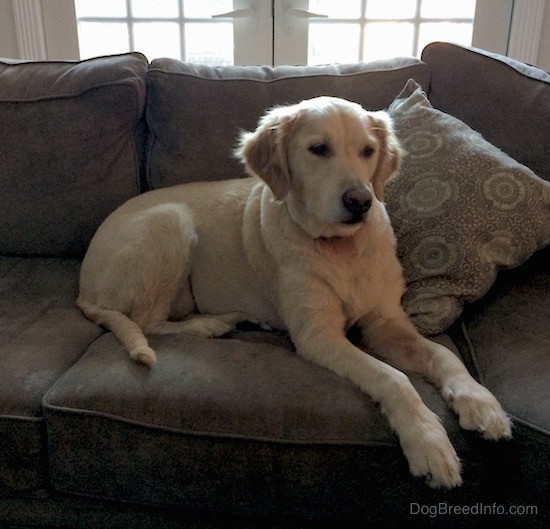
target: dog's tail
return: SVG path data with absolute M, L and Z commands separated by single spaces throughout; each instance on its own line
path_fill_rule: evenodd
M 115 336 L 124 346 L 132 359 L 146 366 L 150 366 L 156 363 L 156 355 L 153 349 L 150 348 L 148 341 L 143 331 L 138 324 L 121 312 L 116 310 L 106 309 L 92 303 L 85 301 L 79 297 L 77 300 L 77 305 L 88 318 L 95 323 L 105 327 L 112 332 Z

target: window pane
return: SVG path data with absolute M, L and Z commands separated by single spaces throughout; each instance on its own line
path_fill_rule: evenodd
M 225 13 L 233 10 L 233 0 L 184 0 L 184 16 L 188 18 L 211 18 L 212 15 Z
M 84 59 L 97 56 L 128 52 L 129 51 L 129 42 L 127 25 L 123 23 L 111 23 L 79 22 L 78 27 L 80 57 Z
M 186 61 L 210 65 L 232 65 L 234 61 L 233 31 L 233 27 L 232 23 L 187 23 L 185 26 L 185 41 Z
M 134 44 L 135 50 L 141 52 L 150 60 L 161 57 L 169 57 L 178 59 L 181 58 L 179 25 L 177 23 L 161 22 L 143 22 L 134 24 Z
M 413 44 L 414 26 L 412 23 L 400 22 L 378 22 L 374 23 L 368 23 L 365 28 L 365 34 L 363 52 L 363 60 L 368 61 L 372 60 L 390 58 L 398 56 L 410 56 L 413 52 Z
M 469 18 L 473 19 L 476 5 L 476 0 L 447 1 L 435 0 L 422 0 L 421 15 L 424 18 Z
M 324 14 L 331 18 L 359 18 L 361 15 L 361 0 L 341 0 L 337 2 L 333 0 L 309 0 L 309 11 L 319 14 Z
M 178 0 L 132 0 L 132 15 L 136 17 L 159 18 L 177 18 L 179 15 Z
M 435 23 L 423 23 L 420 25 L 418 50 L 421 51 L 428 43 L 436 41 L 445 41 L 470 46 L 472 41 L 472 34 L 473 28 L 472 24 L 466 23 L 461 23 L 437 22 Z
M 382 19 L 396 19 L 411 18 L 415 16 L 416 10 L 417 0 L 368 0 L 366 14 L 367 18 Z
M 126 8 L 126 0 L 76 0 L 76 11 L 78 17 L 124 17 L 127 15 Z
M 329 23 L 330 24 L 317 23 L 310 23 L 309 28 L 308 64 L 325 64 L 341 62 L 353 62 L 359 60 L 359 24 Z

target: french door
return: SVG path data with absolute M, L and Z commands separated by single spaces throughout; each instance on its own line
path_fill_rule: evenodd
M 142 0 L 75 0 L 81 58 L 115 50 L 125 51 L 129 49 L 143 51 L 148 57 L 169 56 L 189 61 L 216 64 L 312 64 L 366 60 L 402 55 L 416 55 L 425 43 L 434 40 L 453 40 L 463 44 L 471 44 L 476 0 L 463 0 L 452 2 L 436 0 Z
M 482 47 L 505 54 L 512 10 L 512 0 L 301 0 L 29 0 L 42 8 L 36 22 L 43 21 L 47 55 L 26 58 L 75 59 L 134 50 L 141 51 L 150 59 L 161 56 L 208 64 L 318 64 L 365 61 L 403 55 L 418 55 L 425 44 L 434 40 L 444 40 Z M 490 46 L 484 46 L 484 40 L 490 39 Z

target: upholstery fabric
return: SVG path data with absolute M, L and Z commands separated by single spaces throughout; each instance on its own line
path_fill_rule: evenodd
M 493 283 L 499 269 L 513 267 L 525 262 L 535 251 L 550 243 L 550 184 L 483 139 L 481 135 L 454 117 L 432 108 L 423 91 L 414 80 L 409 80 L 403 91 L 389 107 L 397 135 L 406 153 L 399 175 L 388 183 L 386 190 L 387 207 L 398 239 L 398 253 L 403 265 L 408 288 L 404 298 L 404 307 L 424 334 L 442 333 L 460 314 L 464 303 L 481 298 Z
M 550 73 L 505 57 L 477 49 L 464 47 L 447 43 L 431 43 L 423 49 L 422 58 L 432 69 L 431 85 L 428 94 L 432 106 L 458 118 L 483 135 L 485 139 L 531 169 L 542 178 L 550 181 L 550 157 L 548 151 L 550 132 L 548 110 L 550 106 Z
M 460 349 L 471 356 L 472 362 L 484 383 L 493 391 L 507 411 L 535 429 L 550 434 L 550 409 L 544 404 L 550 402 L 550 328 L 548 324 L 550 301 L 550 274 L 547 266 L 550 261 L 550 247 L 540 251 L 521 268 L 502 272 L 499 282 L 484 298 L 474 305 L 466 307 L 462 328 L 466 347 Z M 550 474 L 550 462 L 547 467 Z
M 50 447 L 50 466 L 54 487 L 64 492 L 182 507 L 197 501 L 213 510 L 227 504 L 238 511 L 247 508 L 276 509 L 290 512 L 296 507 L 326 498 L 326 510 L 345 503 L 343 497 L 329 499 L 326 495 L 333 487 L 332 479 L 350 484 L 361 472 L 367 485 L 376 487 L 377 475 L 388 463 L 406 483 L 413 484 L 396 438 L 377 406 L 349 382 L 300 358 L 292 351 L 278 347 L 235 339 L 205 340 L 182 335 L 151 337 L 151 343 L 158 353 L 158 363 L 150 370 L 134 363 L 110 333 L 93 343 L 85 356 L 70 369 L 44 397 Z M 453 413 L 446 408 L 435 388 L 415 377 L 413 381 L 427 404 L 440 415 L 459 450 L 466 446 Z M 288 484 L 293 483 L 292 494 L 284 492 Z M 446 336 L 440 339 L 452 347 Z
M 398 93 L 407 79 L 413 76 L 426 90 L 429 83 L 429 72 L 424 64 L 417 59 L 406 58 L 362 64 L 304 68 L 298 67 L 212 67 L 189 64 L 172 59 L 153 59 L 147 74 L 148 100 L 147 120 L 150 131 L 146 175 L 150 189 L 192 181 L 215 180 L 243 176 L 244 172 L 232 155 L 240 130 L 254 130 L 259 119 L 269 107 L 280 104 L 289 104 L 320 95 L 330 95 L 355 100 L 369 110 L 385 108 Z
M 29 493 L 44 487 L 44 473 L 45 431 L 43 422 L 41 401 L 44 394 L 54 383 L 83 353 L 89 344 L 102 333 L 101 329 L 85 319 L 74 305 L 79 264 L 76 260 L 0 257 L 0 341 L 2 345 L 0 357 L 0 492 L 25 491 Z
M 81 256 L 97 227 L 109 213 L 124 201 L 138 193 L 144 134 L 142 116 L 144 111 L 146 58 L 139 54 L 128 54 L 123 56 L 99 58 L 81 62 L 28 62 L 0 61 L 0 185 L 0 250 L 2 254 L 69 257 Z

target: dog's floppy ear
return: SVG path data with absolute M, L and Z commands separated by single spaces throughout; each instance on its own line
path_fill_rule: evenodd
M 376 196 L 380 201 L 384 201 L 384 188 L 385 184 L 390 177 L 396 174 L 400 166 L 401 160 L 403 153 L 398 140 L 394 133 L 390 117 L 385 111 L 376 112 L 370 113 L 369 116 L 373 124 L 372 129 L 378 136 L 380 140 L 380 152 L 377 165 L 373 179 L 373 186 Z
M 277 107 L 267 112 L 260 121 L 257 128 L 254 132 L 243 132 L 240 137 L 238 146 L 234 153 L 243 162 L 248 173 L 259 177 L 267 183 L 277 200 L 283 199 L 289 191 L 291 183 L 291 176 L 287 153 L 288 142 L 296 124 L 298 113 L 290 107 Z

